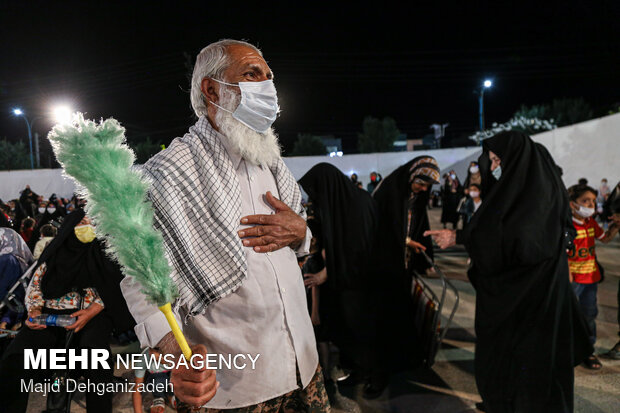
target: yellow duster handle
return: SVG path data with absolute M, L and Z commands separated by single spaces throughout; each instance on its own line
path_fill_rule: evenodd
M 188 362 L 191 358 L 192 352 L 178 324 L 176 319 L 173 314 L 170 303 L 167 303 L 162 306 L 158 307 L 162 312 L 165 316 L 170 326 L 174 336 L 181 349 L 183 354 Z

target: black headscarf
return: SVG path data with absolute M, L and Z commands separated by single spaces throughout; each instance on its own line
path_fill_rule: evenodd
M 509 406 L 522 405 L 522 411 L 572 411 L 573 366 L 583 360 L 592 350 L 588 342 L 586 329 L 569 282 L 566 249 L 567 218 L 570 213 L 567 193 L 555 163 L 545 148 L 521 132 L 504 132 L 485 141 L 479 162 L 483 189 L 483 202 L 459 237 L 466 247 L 472 260 L 469 277 L 476 289 L 476 328 L 477 340 L 475 366 L 478 388 L 490 412 L 514 411 Z M 489 151 L 495 152 L 501 160 L 501 177 L 497 182 L 491 173 Z
M 423 237 L 423 233 L 430 228 L 427 211 L 431 185 L 439 180 L 439 169 L 433 157 L 422 156 L 416 158 L 401 166 L 384 179 L 373 193 L 373 197 L 377 202 L 382 223 L 379 237 L 378 246 L 381 250 L 380 266 L 390 272 L 399 273 L 405 271 L 405 241 L 408 236 L 413 240 L 421 243 L 427 248 L 426 252 L 432 259 L 433 255 L 433 247 L 430 237 Z M 411 184 L 415 178 L 420 178 L 429 184 L 429 189 L 417 194 L 412 201 L 411 196 Z M 421 254 L 412 254 L 412 269 L 422 273 L 430 266 Z M 407 235 L 408 212 L 411 208 L 412 212 L 412 227 Z
M 46 263 L 48 268 L 42 278 L 41 286 L 44 299 L 59 298 L 74 290 L 80 292 L 85 288 L 95 288 L 104 302 L 105 310 L 111 317 L 118 332 L 123 332 L 133 328 L 135 322 L 130 314 L 125 301 L 120 290 L 120 282 L 123 276 L 117 263 L 106 255 L 102 242 L 98 238 L 89 243 L 83 243 L 77 239 L 74 230 L 85 215 L 83 210 L 77 209 L 65 218 L 56 236 L 46 248 L 39 259 L 39 264 Z
M 321 328 L 318 334 L 336 344 L 340 351 L 340 361 L 345 365 L 365 370 L 369 368 L 376 333 L 376 299 L 372 292 L 377 283 L 372 279 L 369 264 L 374 253 L 374 243 L 378 227 L 377 206 L 369 193 L 360 188 L 331 164 L 322 163 L 315 166 L 298 181 L 309 196 L 313 206 L 315 219 L 308 222 L 314 233 L 319 238 L 318 243 L 325 251 L 325 265 L 327 269 L 327 282 L 320 286 L 320 298 Z
M 354 289 L 358 288 L 367 281 L 365 273 L 368 268 L 367 263 L 373 251 L 373 246 L 377 225 L 377 205 L 368 192 L 358 187 L 333 165 L 326 163 L 321 163 L 316 165 L 301 178 L 299 182 L 314 204 L 315 214 L 319 215 L 321 243 L 326 252 L 326 263 L 329 280 L 333 287 L 339 289 Z

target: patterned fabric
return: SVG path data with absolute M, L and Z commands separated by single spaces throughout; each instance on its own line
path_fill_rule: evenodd
M 434 158 L 429 156 L 430 157 L 421 157 L 418 161 L 413 163 L 410 167 L 410 174 L 409 183 L 413 182 L 414 178 L 421 178 L 428 182 L 436 183 L 440 183 L 440 177 L 439 168 L 437 162 Z
M 54 238 L 55 237 L 43 237 L 35 244 L 35 248 L 33 254 L 34 259 L 39 259 L 43 251 L 51 242 Z
M 331 412 L 328 396 L 325 387 L 321 367 L 319 366 L 313 378 L 306 388 L 294 390 L 286 394 L 255 405 L 242 408 L 228 409 L 200 409 L 199 412 L 210 413 L 326 413 Z M 188 413 L 196 411 L 186 404 L 178 400 L 177 409 L 177 413 Z M 298 372 L 298 380 L 299 388 L 301 386 Z
M 28 288 L 25 303 L 28 310 L 35 308 L 40 308 L 44 307 L 57 310 L 78 309 L 80 296 L 78 292 L 70 292 L 62 297 L 51 299 L 44 299 L 41 290 L 41 279 L 44 275 L 47 268 L 45 264 L 41 264 L 35 272 Z M 83 303 L 83 308 L 88 308 L 92 303 L 96 303 L 103 307 L 105 307 L 103 302 L 96 290 L 93 288 L 86 288 Z
M 415 193 L 411 192 L 408 202 L 409 206 L 407 212 L 407 222 L 406 231 L 407 237 L 404 244 L 406 244 L 409 239 L 411 239 L 413 227 L 413 206 L 415 201 L 416 195 Z M 410 264 L 413 252 L 413 249 L 407 246 L 405 248 L 405 269 L 409 270 L 409 264 Z
M 0 228 L 0 255 L 11 254 L 19 261 L 22 272 L 24 272 L 34 260 L 32 255 L 24 239 L 15 231 L 9 228 Z
M 157 154 L 144 165 L 144 172 L 152 181 L 149 197 L 153 204 L 155 215 L 154 225 L 163 235 L 166 250 L 173 266 L 172 277 L 179 289 L 181 303 L 185 304 L 193 316 L 202 312 L 206 306 L 235 291 L 247 276 L 247 265 L 240 237 L 236 234 L 241 216 L 240 185 L 235 169 L 220 139 L 225 139 L 213 129 L 205 117 L 201 117 L 186 135 L 173 141 L 168 149 Z M 296 181 L 282 160 L 278 158 L 269 168 L 275 178 L 281 200 L 305 218 L 305 213 L 301 204 L 301 194 Z
M 600 281 L 601 277 L 596 261 L 595 244 L 595 239 L 603 238 L 605 234 L 598 224 L 594 219 L 589 218 L 582 222 L 573 218 L 573 224 L 577 232 L 577 235 L 574 241 L 574 247 L 569 253 L 569 268 L 575 282 L 582 284 L 592 284 Z

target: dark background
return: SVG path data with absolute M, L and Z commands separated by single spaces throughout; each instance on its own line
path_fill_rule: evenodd
M 194 120 L 189 101 L 189 77 L 195 56 L 208 43 L 227 37 L 247 40 L 260 47 L 275 74 L 282 112 L 275 125 L 286 150 L 290 151 L 298 133 L 331 134 L 343 139 L 345 153 L 355 152 L 357 135 L 365 116 L 393 116 L 400 130 L 413 139 L 429 133 L 430 123 L 449 123 L 448 139 L 458 139 L 474 132 L 478 126 L 476 88 L 487 77 L 494 81 L 494 87 L 485 94 L 486 123 L 507 121 L 520 105 L 550 102 L 553 98 L 582 97 L 602 116 L 620 99 L 619 1 L 587 1 L 549 2 L 435 2 L 435 6 L 393 5 L 387 2 L 322 4 L 315 2 L 147 2 L 1 1 L 0 13 L 0 137 L 13 141 L 26 138 L 25 123 L 11 114 L 14 107 L 21 107 L 31 117 L 40 116 L 33 129 L 45 136 L 52 123 L 48 115 L 51 104 L 65 103 L 93 118 L 116 117 L 126 128 L 130 143 L 149 138 L 166 144 L 184 133 Z

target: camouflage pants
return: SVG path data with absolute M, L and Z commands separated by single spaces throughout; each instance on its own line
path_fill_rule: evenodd
M 203 411 L 206 413 L 322 413 L 331 411 L 327 394 L 324 383 L 322 370 L 319 365 L 316 372 L 307 387 L 301 390 L 301 382 L 299 376 L 299 372 L 297 372 L 297 380 L 299 388 L 288 393 L 255 405 L 241 408 L 227 409 L 212 409 L 208 408 Z M 177 408 L 178 413 L 192 412 L 189 406 L 184 403 L 179 401 Z

